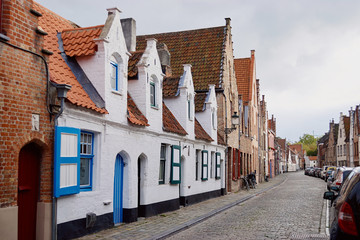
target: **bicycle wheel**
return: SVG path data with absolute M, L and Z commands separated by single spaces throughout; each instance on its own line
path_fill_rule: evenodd
M 250 187 L 253 189 L 255 189 L 255 188 L 254 184 L 252 180 L 250 180 L 249 183 L 250 183 Z
M 241 178 L 242 180 L 242 186 L 241 187 L 244 191 L 246 188 L 247 192 L 249 189 L 249 185 L 246 179 L 245 178 Z

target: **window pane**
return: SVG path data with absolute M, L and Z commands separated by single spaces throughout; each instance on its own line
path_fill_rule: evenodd
M 111 72 L 110 76 L 111 86 L 112 89 L 117 90 L 117 65 L 112 63 L 111 64 Z
M 152 83 L 150 85 L 150 97 L 151 105 L 154 106 L 155 106 L 155 85 L 156 84 Z
M 160 157 L 161 159 L 165 159 L 166 153 L 166 145 L 161 145 L 161 153 Z
M 80 163 L 80 185 L 89 185 L 90 183 L 90 159 L 85 158 L 81 158 Z
M 159 181 L 164 182 L 165 165 L 165 161 L 162 161 L 161 159 L 160 163 L 159 176 Z

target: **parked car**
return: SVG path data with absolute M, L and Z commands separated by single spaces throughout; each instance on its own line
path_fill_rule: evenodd
M 329 176 L 330 176 L 335 169 L 328 169 L 326 173 L 325 178 L 324 180 L 327 181 Z
M 327 181 L 327 188 L 330 192 L 331 189 L 331 185 L 332 187 L 333 182 L 335 179 L 335 174 L 336 172 L 331 170 L 331 174 L 328 176 Z
M 359 239 L 360 237 L 359 233 L 360 231 L 360 199 L 359 195 L 360 191 L 360 167 L 355 167 L 344 182 L 337 198 L 336 197 L 336 193 L 332 191 L 324 192 L 324 199 L 335 201 L 332 208 L 334 212 L 333 216 L 334 218 L 331 225 L 330 232 L 330 239 L 334 240 L 341 239 L 348 239 L 346 240 Z
M 321 179 L 325 179 L 326 174 L 328 166 L 323 166 L 320 177 Z
M 314 176 L 315 177 L 319 177 L 320 175 L 321 168 L 315 168 L 314 173 L 313 177 Z
M 345 181 L 349 174 L 352 172 L 353 168 L 349 167 L 339 167 L 336 172 L 334 170 L 332 179 L 331 183 L 328 179 L 328 183 L 327 186 L 328 190 L 332 190 L 330 189 L 336 190 L 336 188 L 337 187 L 339 191 L 340 189 L 341 184 Z M 331 188 L 334 187 L 335 187 L 335 188 Z
M 309 175 L 310 170 L 314 168 L 312 167 L 308 167 L 310 168 L 306 168 L 304 172 L 305 175 Z

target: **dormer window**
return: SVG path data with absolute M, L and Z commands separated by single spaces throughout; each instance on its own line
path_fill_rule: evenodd
M 112 61 L 110 62 L 111 68 L 110 74 L 111 88 L 116 91 L 120 90 L 119 89 L 118 76 L 118 64 L 116 62 Z
M 215 112 L 216 110 L 214 107 L 211 112 L 211 121 L 213 129 L 216 130 L 217 128 L 217 121 Z

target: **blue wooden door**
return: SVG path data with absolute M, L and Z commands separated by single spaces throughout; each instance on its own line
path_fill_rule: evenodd
M 123 158 L 119 155 L 117 155 L 115 163 L 114 185 L 114 198 L 113 203 L 114 211 L 113 215 L 114 223 L 115 224 L 121 223 L 123 220 L 123 173 L 124 165 Z

